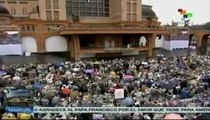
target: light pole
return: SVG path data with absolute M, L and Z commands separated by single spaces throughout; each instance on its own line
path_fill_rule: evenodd
M 182 9 L 178 9 L 178 12 L 184 17 L 181 19 L 184 23 L 184 27 L 187 28 L 188 35 L 189 37 L 189 32 L 190 32 L 189 28 L 189 24 L 192 17 L 192 13 L 187 12 L 187 11 Z M 191 40 L 189 39 L 187 51 L 187 55 L 190 55 L 190 52 Z

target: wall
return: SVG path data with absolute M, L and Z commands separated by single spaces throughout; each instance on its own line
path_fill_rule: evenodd
M 66 0 L 59 0 L 59 9 L 56 9 L 56 11 L 59 11 L 59 20 L 66 20 L 67 19 L 66 16 Z M 46 4 L 45 0 L 38 0 L 38 2 L 40 10 L 40 17 L 42 20 L 46 20 Z M 51 6 L 52 9 L 49 10 L 53 13 L 54 12 L 53 5 L 53 1 L 51 0 L 51 3 L 48 3 L 52 5 Z M 52 14 L 52 18 L 54 21 L 54 14 Z
M 121 16 L 121 21 L 127 21 L 127 1 L 131 1 L 129 0 L 121 0 L 121 12 L 120 10 Z M 136 8 L 136 21 L 141 21 L 142 19 L 142 1 L 140 0 L 136 0 L 136 5 L 137 3 Z M 115 3 L 115 5 L 119 4 L 120 3 Z
M 5 4 L 0 4 L 3 6 L 6 8 L 7 8 L 7 9 L 11 14 L 11 8 L 15 8 L 16 12 L 16 16 L 15 14 L 14 17 L 26 17 L 29 15 L 23 15 L 23 10 L 21 10 L 25 7 L 27 9 L 27 13 L 32 12 L 34 8 L 35 10 L 38 4 L 38 2 L 36 1 L 24 1 L 18 0 L 20 1 L 16 1 L 16 3 L 11 3 L 5 2 Z M 20 4 L 20 2 L 27 2 L 27 4 Z
M 9 25 L 11 21 L 10 17 L 0 16 L 0 25 Z
M 53 36 L 48 38 L 47 38 L 45 42 L 46 53 L 47 52 L 59 52 L 68 51 L 68 48 L 67 41 L 64 37 L 60 36 Z
M 34 53 L 38 52 L 37 43 L 35 38 L 28 36 L 26 37 L 22 37 L 21 41 L 22 40 L 23 51 L 26 52 L 30 52 Z
M 84 18 L 80 17 L 80 23 L 112 23 L 112 19 L 108 17 L 103 17 L 105 18 L 101 17 L 103 18 L 87 18 L 89 17 Z M 71 20 L 71 19 L 70 18 L 70 20 Z
M 42 20 L 46 20 L 46 13 L 45 0 L 38 0 L 39 7 L 40 11 L 40 17 Z
M 39 19 L 39 17 L 38 13 L 30 13 L 29 16 L 30 19 Z
M 112 18 L 113 22 L 120 22 L 121 20 L 121 11 L 122 7 L 121 4 L 121 0 L 110 0 L 110 13 L 112 14 L 110 14 Z

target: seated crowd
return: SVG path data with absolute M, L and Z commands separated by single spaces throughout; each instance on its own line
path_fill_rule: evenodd
M 48 64 L 36 64 L 14 65 L 3 65 L 2 69 L 5 73 L 0 76 L 0 83 L 2 90 L 0 95 L 1 105 L 4 106 L 4 99 L 8 92 L 8 86 L 23 89 L 29 89 L 33 91 L 33 101 L 30 105 L 43 107 L 123 107 L 210 107 L 210 95 L 209 91 L 210 85 L 210 60 L 208 56 L 187 56 L 164 58 L 164 56 L 156 56 L 157 57 L 142 60 L 134 58 L 130 59 L 121 59 L 94 61 L 83 61 L 67 62 L 55 64 L 54 63 Z M 143 120 L 162 119 L 167 119 L 168 114 L 143 114 L 139 113 L 117 114 L 105 114 L 101 113 L 102 117 L 99 119 L 126 119 L 130 120 L 139 119 Z M 58 114 L 34 114 L 32 119 L 94 119 L 98 119 L 97 115 L 87 114 L 65 114 L 62 113 Z M 210 118 L 209 114 L 175 114 L 177 119 L 183 119 L 196 120 Z M 124 89 L 124 98 L 120 99 L 115 99 L 114 94 L 115 89 L 119 89 L 120 88 Z M 2 118 L 7 119 L 9 115 L 10 113 L 3 113 Z M 13 114 L 14 119 L 19 116 Z

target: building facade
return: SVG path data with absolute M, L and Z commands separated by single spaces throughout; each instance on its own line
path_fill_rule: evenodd
M 85 56 L 90 57 L 108 55 L 130 55 L 132 51 L 137 54 L 142 51 L 147 51 L 147 56 L 152 56 L 154 46 L 156 37 L 168 33 L 166 29 L 160 27 L 160 23 L 156 15 L 151 6 L 143 5 L 142 4 L 141 0 L 15 0 L 0 0 L 0 5 L 8 10 L 11 16 L 11 24 L 17 26 L 21 36 L 25 52 L 36 52 L 40 53 L 47 52 L 54 52 L 69 51 L 72 58 L 79 60 L 80 58 Z

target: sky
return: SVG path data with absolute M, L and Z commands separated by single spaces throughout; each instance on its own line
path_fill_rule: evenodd
M 142 3 L 148 5 L 152 5 L 153 7 L 154 12 L 155 10 L 157 17 L 158 15 L 159 21 L 163 24 L 171 24 L 172 20 L 181 24 L 182 20 L 181 19 L 182 17 L 183 16 L 178 13 L 178 9 L 184 9 L 193 14 L 193 16 L 190 21 L 191 21 L 191 24 L 202 24 L 210 21 L 210 0 L 142 0 Z

